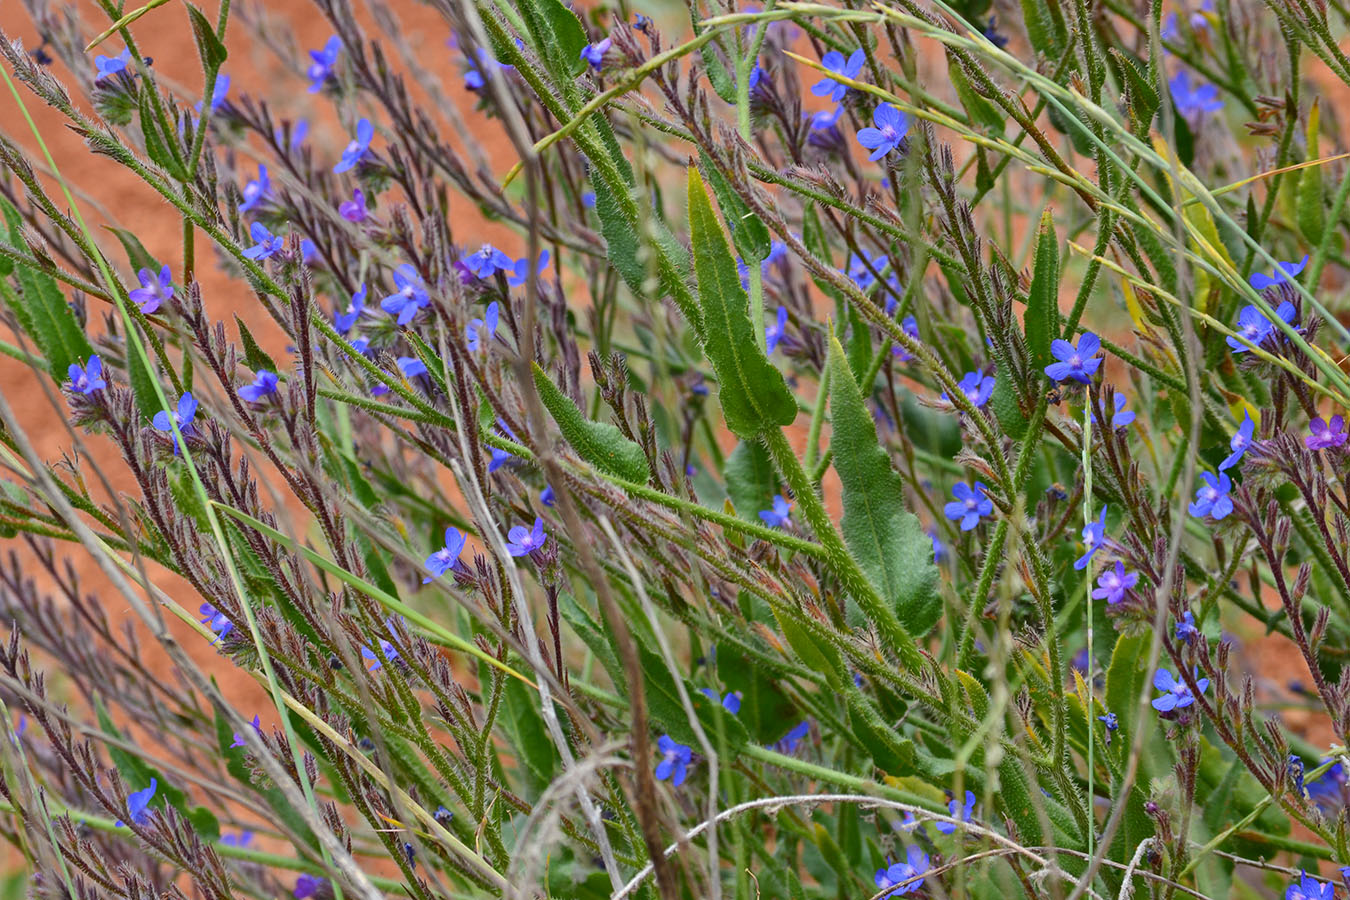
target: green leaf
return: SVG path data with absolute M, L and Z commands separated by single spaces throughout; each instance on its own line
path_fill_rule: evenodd
M 652 719 L 677 742 L 699 749 L 697 734 L 690 722 L 676 687 L 675 678 L 658 655 L 647 647 L 641 639 L 637 639 L 636 644 L 646 687 L 646 697 Z M 749 742 L 749 736 L 743 724 L 721 706 L 686 683 L 685 688 L 703 731 L 716 748 L 720 737 L 728 750 L 735 751 Z
M 1310 244 L 1317 245 L 1321 243 L 1326 226 L 1325 192 L 1321 165 L 1314 165 L 1300 171 L 1297 189 L 1297 216 L 1299 228 Z M 1319 158 L 1320 101 L 1315 99 L 1308 116 L 1306 137 L 1307 141 L 1307 159 L 1312 160 Z
M 75 362 L 83 366 L 94 353 L 92 346 L 68 304 L 60 286 L 52 277 L 38 269 L 15 263 L 14 272 L 19 290 L 18 302 L 14 304 L 14 311 L 21 327 L 32 337 L 48 364 L 50 373 L 59 383 L 66 380 L 68 367 Z M 0 197 L 0 204 L 8 225 L 9 243 L 16 249 L 24 249 L 25 245 L 22 236 L 22 220 L 17 210 L 7 201 Z
M 726 221 L 730 224 L 732 241 L 744 262 L 751 264 L 766 259 L 771 251 L 772 237 L 767 227 L 750 209 L 714 165 L 706 152 L 700 151 L 701 163 Z
M 1122 634 L 1117 640 L 1111 655 L 1111 662 L 1106 675 L 1105 708 L 1117 714 L 1119 728 L 1114 734 L 1112 752 L 1123 755 L 1131 745 L 1137 728 L 1153 726 L 1135 720 L 1140 696 L 1147 684 L 1145 677 L 1151 637 L 1146 634 L 1134 635 Z M 1138 773 L 1134 787 L 1126 800 L 1127 806 L 1120 835 L 1120 852 L 1128 855 L 1142 840 L 1154 833 L 1153 823 L 1143 808 L 1154 772 L 1153 761 L 1156 757 L 1150 744 L 1156 742 L 1156 735 L 1151 735 L 1152 740 L 1147 740 L 1138 762 Z M 1111 795 L 1119 798 L 1120 792 L 1115 785 Z
M 143 268 L 155 273 L 160 271 L 161 265 L 149 252 L 135 234 L 125 229 L 104 225 L 111 232 L 118 238 L 127 254 L 130 265 L 135 271 Z
M 617 691 L 623 696 L 627 697 L 627 677 L 624 669 L 613 646 L 612 638 L 607 628 L 596 622 L 570 593 L 563 593 L 560 598 L 559 608 L 563 617 L 596 657 L 608 674 Z
M 215 720 L 215 728 L 218 750 L 226 765 L 227 772 L 241 785 L 251 785 L 252 791 L 262 798 L 283 823 L 317 853 L 320 845 L 303 818 L 287 800 L 280 790 L 273 786 L 252 785 L 254 774 L 246 762 L 247 753 L 243 747 L 231 747 L 234 732 L 222 712 L 217 710 Z
M 1032 282 L 1028 296 L 1024 320 L 1026 335 L 1034 369 L 1039 373 L 1052 362 L 1051 344 L 1059 335 L 1058 289 L 1060 278 L 1059 244 L 1051 213 L 1048 209 L 1043 214 L 1038 232 Z
M 799 721 L 793 704 L 766 673 L 764 668 L 746 654 L 737 651 L 734 646 L 720 644 L 717 649 L 717 673 L 725 688 L 725 693 L 741 693 L 741 705 L 738 716 L 755 742 L 761 744 L 771 744 L 783 738 L 789 729 Z
M 1002 134 L 1006 123 L 1004 114 L 983 97 L 976 93 L 960 63 L 954 59 L 950 59 L 948 67 L 949 76 L 959 101 L 969 115 L 972 121 L 984 125 L 997 133 Z
M 560 81 L 573 81 L 587 66 L 580 53 L 588 44 L 585 29 L 575 13 L 558 0 L 524 0 L 518 6 L 531 37 L 533 46 L 540 56 L 551 74 Z
M 1150 82 L 1146 73 L 1140 69 L 1138 61 L 1113 47 L 1110 51 L 1124 77 L 1132 115 L 1137 126 L 1145 128 L 1152 122 L 1161 102 L 1157 91 Z
M 156 378 L 152 369 L 148 369 L 142 360 L 142 356 L 128 345 L 127 358 L 127 372 L 129 381 L 137 407 L 146 418 L 151 418 L 163 408 L 156 394 Z M 168 398 L 172 403 L 172 398 Z
M 241 318 L 236 313 L 235 320 L 245 352 L 244 363 L 256 372 L 262 370 L 269 371 L 275 373 L 279 371 L 275 362 L 259 345 Z
M 847 705 L 850 730 L 854 738 L 871 754 L 876 767 L 891 775 L 902 776 L 913 772 L 914 752 L 913 742 L 900 736 L 882 717 L 879 711 L 861 691 L 854 690 L 847 693 Z
M 740 438 L 753 438 L 776 426 L 786 426 L 795 420 L 798 407 L 781 373 L 769 362 L 755 332 L 765 326 L 750 321 L 748 296 L 741 287 L 736 266 L 698 170 L 690 166 L 688 180 L 689 211 L 694 260 L 703 324 L 702 343 L 718 377 L 720 399 L 728 428 Z
M 1015 440 L 1020 440 L 1025 434 L 1029 424 L 1026 415 L 1021 407 L 1016 387 L 1011 376 L 1001 370 L 995 373 L 996 382 L 989 404 L 1003 430 Z
M 609 423 L 595 422 L 586 419 L 576 404 L 559 389 L 536 363 L 532 363 L 533 377 L 542 402 L 557 423 L 565 439 L 584 460 L 609 473 L 630 482 L 645 484 L 651 477 L 646 455 L 640 446 L 627 438 L 619 428 Z
M 505 678 L 502 711 L 504 715 L 503 722 L 518 757 L 539 780 L 540 784 L 547 785 L 552 781 L 558 759 L 556 749 L 548 733 L 543 719 L 536 706 L 540 696 L 524 684 L 515 679 Z
M 877 438 L 875 423 L 848 366 L 838 338 L 831 333 L 829 362 L 833 463 L 841 481 L 843 509 L 841 529 L 845 543 L 883 599 L 892 603 L 901 624 L 915 636 L 923 636 L 936 622 L 942 611 L 942 602 L 937 592 L 938 570 L 934 563 L 932 542 L 915 515 L 903 506 L 903 482 Z
M 209 79 L 211 74 L 217 73 L 229 54 L 218 37 L 214 28 L 202 12 L 190 3 L 186 4 L 203 69 Z
M 759 521 L 758 511 L 770 508 L 773 496 L 778 492 L 779 481 L 767 449 L 760 441 L 751 440 L 740 442 L 726 460 L 723 472 L 728 494 L 739 516 L 752 521 Z
M 819 642 L 806 627 L 789 616 L 774 610 L 774 616 L 787 643 L 802 662 L 813 671 L 823 674 L 835 690 L 842 690 L 848 677 L 841 655 L 835 647 L 827 643 Z
M 187 173 L 178 155 L 173 149 L 174 135 L 167 136 L 162 133 L 156 120 L 155 111 L 150 99 L 151 86 L 143 86 L 139 95 L 139 118 L 146 147 L 146 153 L 154 163 L 163 169 L 176 180 L 182 182 L 187 180 Z

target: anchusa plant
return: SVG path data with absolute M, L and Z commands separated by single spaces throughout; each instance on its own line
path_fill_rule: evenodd
M 1350 171 L 1327 99 L 1349 84 L 1343 9 L 1292 1 L 1123 4 L 1022 0 L 1019 13 L 978 0 L 728 6 L 448 0 L 412 5 L 314 0 L 303 43 L 263 4 L 31 3 L 36 49 L 17 40 L 18 12 L 0 24 L 0 63 L 14 107 L 0 138 L 0 536 L 0 693 L 10 733 L 0 745 L 0 829 L 27 867 L 10 885 L 42 898 L 652 898 L 1287 898 L 1350 898 L 1350 465 L 1345 284 Z M 153 222 L 114 193 L 125 185 L 153 199 Z

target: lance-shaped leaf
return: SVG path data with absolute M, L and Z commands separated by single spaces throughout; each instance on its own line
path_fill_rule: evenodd
M 748 296 L 741 287 L 737 268 L 697 167 L 690 166 L 688 180 L 689 211 L 695 269 L 703 323 L 702 342 L 717 375 L 724 416 L 731 431 L 743 439 L 752 438 L 776 426 L 789 425 L 796 417 L 798 407 L 781 373 L 770 363 L 755 333 L 763 324 L 750 321 Z
M 854 379 L 836 335 L 830 334 L 830 376 L 831 446 L 842 489 L 843 515 L 840 528 L 846 545 L 880 595 L 893 605 L 898 619 L 915 637 L 924 634 L 937 622 L 943 608 L 937 592 L 938 569 L 934 563 L 932 542 L 915 515 L 903 506 L 903 483 L 877 439 L 875 422 Z
M 1032 283 L 1028 297 L 1024 320 L 1027 342 L 1037 374 L 1053 361 L 1051 357 L 1051 343 L 1059 337 L 1059 313 L 1057 301 L 1060 272 L 1058 238 L 1054 228 L 1050 211 L 1046 209 L 1041 221 L 1037 241 Z
M 532 363 L 533 377 L 542 402 L 557 423 L 564 437 L 583 459 L 606 472 L 631 482 L 644 484 L 651 478 L 646 456 L 641 447 L 629 439 L 615 425 L 587 420 L 576 404 L 557 387 L 537 364 Z
M 534 47 L 553 76 L 560 80 L 573 78 L 581 73 L 586 64 L 580 53 L 588 43 L 583 25 L 575 13 L 559 0 L 525 0 L 519 6 Z
M 766 448 L 758 441 L 741 441 L 727 458 L 723 470 L 728 494 L 740 517 L 759 522 L 758 512 L 771 506 L 773 497 L 779 486 L 779 480 L 774 470 L 772 460 Z

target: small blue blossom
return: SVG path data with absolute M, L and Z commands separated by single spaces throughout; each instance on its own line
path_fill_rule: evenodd
M 492 447 L 491 450 L 491 458 L 487 469 L 489 473 L 493 472 L 502 467 L 505 463 L 514 458 L 513 454 L 503 449 Z M 520 443 L 518 439 L 510 429 L 499 418 L 498 425 L 503 434 L 511 440 L 515 442 Z
M 155 795 L 157 787 L 157 780 L 151 776 L 149 787 L 129 794 L 127 798 L 128 810 L 128 818 L 133 824 L 144 825 L 149 815 L 149 805 Z M 115 823 L 115 827 L 123 827 L 126 823 L 119 819 Z
M 278 378 L 277 374 L 266 370 L 260 370 L 256 372 L 254 383 L 239 388 L 240 397 L 250 403 L 257 403 L 266 397 L 277 393 Z
M 1101 365 L 1103 360 L 1096 356 L 1101 347 L 1100 339 L 1093 332 L 1084 332 L 1079 338 L 1077 347 L 1065 340 L 1057 339 L 1052 342 L 1051 349 L 1052 354 L 1058 361 L 1045 367 L 1045 374 L 1057 383 L 1071 380 L 1086 384 L 1090 382 L 1091 376 Z
M 68 368 L 68 374 L 72 390 L 84 395 L 88 395 L 107 386 L 106 382 L 102 376 L 102 364 L 100 356 L 92 355 L 85 368 L 81 368 L 77 363 L 72 363 Z
M 367 294 L 367 286 L 363 282 L 358 289 L 352 296 L 344 312 L 334 314 L 334 329 L 341 335 L 346 336 L 352 329 L 363 313 Z
M 199 621 L 216 635 L 211 643 L 212 647 L 220 640 L 224 639 L 234 628 L 234 624 L 225 615 L 220 612 L 210 603 L 202 603 L 199 607 L 199 615 L 204 616 Z
M 1310 435 L 1305 438 L 1305 445 L 1313 451 L 1345 446 L 1347 435 L 1344 429 L 1345 421 L 1343 415 L 1334 415 L 1328 422 L 1319 417 L 1313 419 L 1310 423 Z
M 260 222 L 255 222 L 250 225 L 250 236 L 256 245 L 244 250 L 244 256 L 256 261 L 268 258 L 284 249 L 285 238 L 279 235 L 275 236 Z
M 1206 483 L 1197 489 L 1195 499 L 1189 506 L 1190 515 L 1202 518 L 1208 515 L 1218 521 L 1226 518 L 1233 510 L 1233 503 L 1229 493 L 1232 487 L 1230 478 L 1223 472 L 1218 473 L 1217 478 L 1213 473 L 1203 472 L 1200 477 Z
M 909 125 L 909 118 L 907 114 L 888 103 L 880 103 L 873 113 L 874 127 L 866 127 L 858 131 L 857 140 L 863 147 L 872 151 L 868 160 L 875 161 L 902 147 Z
M 1334 885 L 1329 882 L 1321 882 L 1307 875 L 1306 871 L 1300 871 L 1300 880 L 1288 886 L 1285 896 L 1285 900 L 1334 900 Z
M 254 836 L 252 831 L 245 830 L 236 835 L 222 835 L 220 841 L 221 845 L 237 847 L 248 847 L 252 842 Z
M 373 126 L 368 119 L 363 118 L 358 121 L 355 136 L 343 150 L 340 160 L 333 168 L 333 173 L 342 173 L 355 167 L 368 152 L 374 136 Z
M 301 241 L 300 248 L 302 261 L 307 264 L 312 264 L 318 255 L 318 250 L 316 244 L 311 240 L 306 238 Z
M 399 659 L 399 653 L 390 641 L 380 638 L 378 642 L 379 646 L 379 656 L 369 646 L 361 646 L 361 656 L 370 664 L 366 667 L 372 672 L 382 668 L 384 662 L 393 662 Z M 385 626 L 391 636 L 397 636 L 393 616 L 385 619 Z
M 1169 81 L 1169 89 L 1178 112 L 1186 119 L 1193 122 L 1205 115 L 1223 109 L 1224 103 L 1218 97 L 1218 90 L 1215 85 L 1198 81 L 1192 84 L 1189 70 L 1181 69 Z
M 153 427 L 160 431 L 171 434 L 173 438 L 175 455 L 180 455 L 180 449 L 177 435 L 173 435 L 173 425 L 176 424 L 180 433 L 186 436 L 192 434 L 192 424 L 198 407 L 198 403 L 189 391 L 179 397 L 176 410 L 171 413 L 165 409 L 156 413 L 152 420 Z
M 653 24 L 653 20 L 649 17 L 641 13 L 636 13 L 634 22 L 631 27 L 635 30 L 641 32 L 645 32 L 652 28 Z
M 479 250 L 466 256 L 462 260 L 471 273 L 480 279 L 490 278 L 496 271 L 514 272 L 514 261 L 504 253 L 490 244 L 484 243 Z
M 508 285 L 517 287 L 526 285 L 529 275 L 529 257 L 523 257 L 514 261 L 511 267 L 511 273 L 507 276 Z M 548 265 L 550 258 L 550 252 L 545 249 L 541 251 L 535 271 L 536 276 L 542 276 Z
M 581 50 L 580 58 L 588 62 L 592 68 L 599 70 L 603 66 L 605 54 L 609 51 L 613 44 L 613 38 L 607 37 L 598 42 L 585 47 Z
M 554 507 L 556 500 L 556 495 L 551 485 L 546 485 L 540 496 L 540 502 L 544 505 L 551 508 Z
M 308 51 L 312 61 L 306 73 L 311 82 L 309 89 L 309 93 L 315 93 L 321 90 L 328 79 L 333 76 L 335 67 L 342 48 L 342 40 L 336 35 L 332 35 L 322 49 Z
M 245 738 L 241 733 L 235 732 L 232 737 L 232 743 L 228 746 L 231 748 L 243 748 L 247 746 L 247 742 Z M 249 725 L 253 728 L 255 732 L 261 735 L 260 715 L 255 715 Z
M 225 100 L 231 84 L 231 76 L 221 73 L 217 77 L 212 93 L 210 111 L 213 115 Z M 198 101 L 193 108 L 199 115 L 203 108 L 202 102 Z
M 111 57 L 103 55 L 97 55 L 95 59 L 96 67 L 95 82 L 99 81 L 117 74 L 127 69 L 130 64 L 130 50 L 125 48 L 116 56 Z
M 430 304 L 430 298 L 421 277 L 410 263 L 402 263 L 394 270 L 393 275 L 396 291 L 382 300 L 380 305 L 382 310 L 397 317 L 397 323 L 402 326 L 410 323 L 420 309 Z
M 953 521 L 959 521 L 961 531 L 970 531 L 978 525 L 982 517 L 992 515 L 994 507 L 992 501 L 985 494 L 986 486 L 977 480 L 972 487 L 964 482 L 956 483 L 952 489 L 952 494 L 957 499 L 944 505 L 944 516 Z
M 865 62 L 865 52 L 860 48 L 851 53 L 847 60 L 840 51 L 828 51 L 821 60 L 823 67 L 829 71 L 856 81 Z M 826 76 L 812 86 L 811 93 L 816 96 L 828 98 L 832 102 L 838 103 L 843 100 L 849 89 L 847 85 Z
M 274 140 L 278 146 L 287 147 L 292 150 L 297 149 L 302 145 L 307 136 L 309 127 L 306 119 L 297 119 L 291 127 L 289 141 L 288 143 L 284 125 L 278 124 L 274 130 Z
M 581 200 L 583 207 L 588 208 L 594 208 L 596 204 L 596 197 L 594 191 L 587 191 L 582 193 Z
M 662 735 L 658 740 L 658 748 L 663 757 L 655 769 L 655 777 L 659 780 L 670 780 L 673 787 L 679 787 L 685 781 L 692 756 L 691 747 L 676 742 L 668 735 Z
M 409 379 L 421 375 L 426 375 L 428 371 L 427 367 L 419 358 L 411 357 L 398 357 L 396 360 L 396 365 L 405 379 Z
M 447 527 L 444 534 L 444 546 L 426 558 L 425 567 L 432 574 L 423 580 L 423 584 L 429 583 L 451 569 L 457 564 L 466 542 L 466 536 L 454 527 Z
M 982 408 L 989 400 L 994 390 L 996 381 L 994 377 L 989 375 L 983 375 L 978 371 L 973 371 L 965 374 L 958 384 L 958 388 L 976 408 Z M 941 398 L 945 400 L 950 399 L 944 391 Z
M 365 195 L 361 189 L 358 187 L 353 190 L 353 199 L 342 202 L 339 206 L 339 214 L 345 219 L 354 223 L 361 223 L 368 218 Z
M 818 111 L 814 113 L 807 113 L 806 116 L 811 130 L 815 131 L 824 130 L 834 127 L 842 116 L 844 110 L 842 105 L 837 105 L 830 111 Z
M 902 863 L 892 863 L 887 868 L 877 870 L 874 877 L 874 882 L 877 888 L 886 892 L 879 894 L 879 898 L 890 898 L 916 892 L 922 887 L 926 874 L 931 868 L 929 855 L 917 845 L 909 845 L 906 850 L 906 861 Z
M 1239 311 L 1237 334 L 1226 338 L 1226 342 L 1234 354 L 1248 352 L 1248 343 L 1259 346 L 1274 330 L 1274 324 L 1254 305 L 1246 305 Z
M 297 878 L 293 893 L 294 900 L 307 900 L 317 894 L 326 884 L 326 880 L 314 875 L 301 873 Z
M 728 712 L 734 715 L 738 714 L 741 708 L 742 700 L 742 696 L 741 692 L 735 692 L 729 693 L 723 697 L 718 694 L 718 692 L 710 688 L 704 688 L 699 691 L 713 702 L 720 705 Z
M 1193 614 L 1189 611 L 1186 611 L 1181 619 L 1175 623 L 1175 640 L 1191 643 L 1198 637 L 1200 633 L 1194 622 Z
M 912 315 L 907 315 L 902 321 L 901 326 L 903 333 L 918 341 L 920 337 L 916 318 Z M 910 361 L 914 358 L 913 354 L 909 353 L 901 344 L 897 343 L 892 345 L 892 354 L 897 357 L 899 361 L 904 362 Z M 888 307 L 892 299 L 888 296 Z
M 1152 701 L 1152 706 L 1162 713 L 1191 706 L 1195 701 L 1195 697 L 1183 679 L 1174 678 L 1168 670 L 1159 670 L 1155 675 L 1153 683 L 1155 689 L 1163 693 Z M 1198 666 L 1194 671 L 1197 686 L 1200 693 L 1204 693 L 1209 684 L 1209 679 L 1198 677 Z
M 810 725 L 809 721 L 804 721 L 795 726 L 773 745 L 772 749 L 783 754 L 790 754 L 794 752 L 803 739 L 809 735 Z
M 772 508 L 759 511 L 758 516 L 770 527 L 781 527 L 788 523 L 790 518 L 790 503 L 781 495 L 775 495 L 772 501 Z
M 1305 254 L 1299 262 L 1278 262 L 1275 271 L 1270 275 L 1259 272 L 1252 273 L 1249 277 L 1249 283 L 1258 290 L 1264 290 L 1292 280 L 1303 271 L 1309 260 L 1309 255 Z
M 1124 410 L 1128 402 L 1123 394 L 1115 393 L 1114 406 L 1112 422 L 1113 427 L 1120 428 L 1128 426 L 1136 419 L 1136 412 Z M 1095 413 L 1090 415 L 1090 419 L 1093 424 L 1098 423 Z
M 964 803 L 958 813 L 958 802 L 954 798 L 949 801 L 948 806 L 949 815 L 962 823 L 969 822 L 976 802 L 976 797 L 972 791 L 966 790 L 964 799 Z M 936 822 L 935 827 L 941 834 L 951 834 L 957 830 L 957 824 L 946 822 Z
M 486 309 L 484 318 L 472 318 L 466 328 L 466 344 L 469 351 L 476 353 L 482 350 L 486 350 L 488 341 L 495 337 L 499 321 L 499 305 L 497 301 L 492 301 Z
M 765 327 L 765 332 L 767 353 L 772 354 L 784 337 L 788 316 L 787 308 L 779 306 L 776 313 L 775 322 Z
M 525 556 L 542 547 L 547 541 L 542 518 L 536 517 L 532 529 L 524 526 L 513 526 L 508 533 L 507 552 L 513 557 Z
M 1098 587 L 1091 595 L 1094 599 L 1105 599 L 1111 605 L 1119 603 L 1123 600 L 1126 592 L 1135 587 L 1139 579 L 1138 573 L 1126 572 L 1122 561 L 1117 560 L 1113 568 L 1108 568 L 1101 573 L 1097 581 Z
M 1000 49 L 1005 48 L 1009 41 L 1008 37 L 998 32 L 997 28 L 996 17 L 991 15 L 985 27 L 982 31 L 983 36 L 993 44 Z
M 258 178 L 247 182 L 242 192 L 243 199 L 238 208 L 240 212 L 247 212 L 257 207 L 266 199 L 271 187 L 268 171 L 265 165 L 260 164 Z
M 1081 538 L 1085 548 L 1085 554 L 1074 562 L 1074 570 L 1081 570 L 1087 567 L 1091 558 L 1100 548 L 1104 539 L 1105 523 L 1107 512 L 1107 506 L 1103 505 L 1098 521 L 1089 523 L 1081 530 Z
M 1239 462 L 1251 445 L 1255 424 L 1248 414 L 1244 412 L 1244 419 L 1236 434 L 1230 440 L 1230 455 L 1219 464 L 1218 468 L 1221 472 L 1234 466 Z
M 867 291 L 870 286 L 876 283 L 877 279 L 873 272 L 884 274 L 890 264 L 887 256 L 881 254 L 873 258 L 865 248 L 859 248 L 859 252 L 850 255 L 846 274 L 858 287 L 862 291 Z
M 1097 717 L 1098 721 L 1102 722 L 1108 732 L 1116 732 L 1119 728 L 1119 724 L 1117 714 L 1113 712 L 1108 712 L 1104 715 Z
M 137 275 L 141 286 L 128 292 L 129 299 L 138 305 L 141 311 L 146 314 L 151 314 L 157 311 L 161 304 L 174 296 L 174 289 L 171 283 L 171 273 L 168 265 L 164 265 L 157 275 L 147 268 L 139 269 Z

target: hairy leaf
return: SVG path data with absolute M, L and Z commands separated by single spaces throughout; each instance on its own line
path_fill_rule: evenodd
M 557 423 L 565 439 L 584 460 L 609 473 L 630 482 L 645 484 L 651 477 L 646 456 L 641 447 L 627 438 L 619 428 L 609 423 L 596 422 L 586 419 L 576 404 L 559 389 L 536 363 L 531 363 L 535 384 L 543 404 Z

